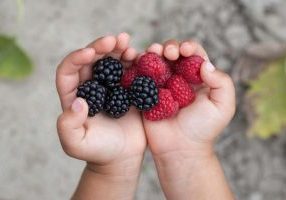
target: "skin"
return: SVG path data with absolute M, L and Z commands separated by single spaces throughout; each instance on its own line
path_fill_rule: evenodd
M 140 168 L 146 146 L 146 142 L 142 120 L 138 111 L 132 109 L 122 118 L 115 120 L 108 117 L 103 114 L 99 114 L 92 118 L 87 118 L 88 107 L 84 99 L 76 98 L 76 89 L 79 84 L 90 78 L 92 63 L 104 56 L 109 55 L 125 61 L 125 68 L 136 58 L 137 54 L 135 50 L 129 47 L 129 34 L 122 33 L 117 36 L 108 36 L 100 38 L 90 44 L 86 48 L 75 51 L 69 54 L 62 62 L 57 69 L 56 82 L 58 92 L 63 110 L 63 113 L 59 116 L 57 125 L 60 140 L 64 151 L 70 156 L 82 160 L 87 161 L 87 167 L 83 174 L 83 178 L 79 185 L 77 190 L 74 195 L 74 199 L 87 199 L 88 196 L 91 199 L 113 199 L 113 197 L 119 198 L 124 190 L 125 197 L 128 196 L 128 199 L 132 199 L 134 194 L 139 175 Z M 111 189 L 113 188 L 113 193 L 106 193 L 105 189 L 99 190 L 87 189 L 97 187 L 99 185 Z M 92 174 L 93 178 L 86 174 Z
M 147 141 L 154 159 L 163 191 L 168 199 L 234 199 L 227 183 L 220 165 L 213 150 L 213 144 L 215 140 L 231 119 L 234 113 L 235 103 L 235 97 L 233 84 L 229 76 L 213 67 L 210 62 L 204 49 L 197 43 L 193 41 L 184 41 L 180 43 L 175 40 L 168 40 L 163 45 L 156 43 L 150 46 L 146 51 L 156 53 L 170 60 L 176 60 L 180 56 L 200 55 L 206 60 L 201 69 L 201 74 L 204 84 L 196 88 L 197 96 L 193 104 L 180 110 L 176 117 L 156 122 L 148 121 L 142 118 L 139 112 L 132 108 L 124 117 L 115 120 L 99 114 L 92 118 L 87 118 L 88 107 L 84 100 L 75 96 L 77 86 L 81 83 L 90 78 L 92 63 L 106 55 L 110 55 L 122 60 L 127 68 L 137 56 L 136 50 L 129 47 L 129 37 L 126 33 L 122 33 L 117 36 L 108 36 L 97 39 L 86 48 L 73 52 L 66 57 L 59 66 L 57 72 L 57 87 L 63 111 L 58 120 L 58 131 L 60 140 L 64 150 L 70 156 L 87 161 L 87 166 L 83 174 L 73 198 L 78 200 L 85 199 L 133 199 L 139 175 L 140 168 L 146 147 Z
M 213 150 L 213 143 L 234 115 L 235 109 L 235 98 L 234 87 L 231 78 L 226 74 L 218 70 L 210 63 L 206 53 L 202 47 L 197 43 L 193 41 L 187 41 L 180 43 L 174 40 L 168 40 L 161 46 L 158 44 L 154 44 L 149 47 L 147 51 L 156 53 L 165 57 L 170 60 L 174 60 L 178 59 L 179 55 L 185 56 L 198 55 L 202 57 L 206 60 L 201 69 L 201 74 L 204 84 L 196 88 L 197 95 L 195 101 L 190 105 L 180 110 L 178 114 L 172 118 L 154 122 L 143 119 L 147 141 L 155 161 L 161 185 L 167 199 L 234 199 L 226 182 L 222 170 Z

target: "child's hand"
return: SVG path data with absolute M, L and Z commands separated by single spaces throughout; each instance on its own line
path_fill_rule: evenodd
M 148 144 L 151 150 L 158 172 L 161 185 L 168 199 L 233 199 L 231 193 L 223 176 L 223 173 L 213 151 L 213 144 L 215 140 L 233 117 L 235 109 L 235 93 L 233 84 L 231 78 L 226 74 L 218 70 L 210 63 L 206 53 L 200 45 L 191 41 L 184 42 L 180 44 L 172 40 L 167 42 L 163 46 L 159 44 L 154 44 L 149 47 L 147 51 L 156 53 L 165 57 L 169 60 L 175 60 L 181 55 L 187 57 L 193 55 L 198 55 L 202 57 L 206 60 L 201 69 L 201 76 L 204 83 L 202 86 L 198 86 L 195 101 L 190 105 L 180 110 L 176 117 L 164 120 L 153 122 L 144 119 L 144 126 L 146 133 Z
M 185 56 L 198 55 L 202 57 L 206 60 L 201 69 L 201 76 L 204 83 L 202 86 L 198 86 L 196 99 L 191 105 L 180 110 L 176 117 L 161 121 L 151 122 L 153 121 L 144 120 L 144 125 L 147 137 L 152 153 L 156 156 L 166 156 L 170 153 L 179 153 L 186 152 L 198 154 L 201 148 L 210 147 L 216 138 L 230 121 L 235 111 L 235 96 L 234 87 L 231 78 L 226 74 L 214 68 L 214 66 L 210 63 L 207 55 L 203 48 L 197 43 L 190 41 L 179 44 L 175 41 L 171 40 L 166 42 L 163 46 L 159 44 L 153 44 L 148 49 L 149 52 L 153 52 L 163 56 L 172 61 L 178 59 L 179 55 Z
M 71 156 L 88 162 L 88 167 L 99 172 L 103 170 L 105 174 L 110 173 L 122 173 L 120 174 L 133 173 L 137 176 L 141 163 L 146 145 L 146 141 L 144 131 L 140 114 L 135 109 L 131 109 L 125 116 L 119 119 L 112 119 L 102 114 L 98 114 L 94 117 L 90 118 L 87 117 L 88 110 L 88 106 L 84 99 L 76 98 L 76 93 L 78 85 L 86 80 L 91 78 L 91 65 L 97 60 L 108 54 L 115 58 L 120 59 L 126 63 L 125 66 L 129 64 L 137 57 L 137 53 L 133 48 L 129 48 L 129 35 L 122 33 L 116 37 L 112 36 L 108 36 L 97 39 L 86 48 L 75 51 L 70 54 L 62 61 L 57 70 L 56 83 L 63 110 L 63 112 L 58 119 L 58 131 L 60 140 L 63 148 L 66 153 Z

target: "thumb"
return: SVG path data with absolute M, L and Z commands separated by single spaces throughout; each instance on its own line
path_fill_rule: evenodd
M 209 61 L 207 61 L 202 64 L 201 71 L 200 71 L 203 82 L 209 87 L 210 87 L 210 93 L 209 97 L 211 101 L 219 107 L 223 109 L 225 108 L 228 109 L 233 109 L 233 113 L 234 112 L 235 104 L 235 91 L 234 86 L 232 80 L 229 75 L 221 71 L 216 69 Z
M 74 154 L 75 148 L 79 146 L 78 144 L 80 143 L 85 134 L 85 129 L 83 125 L 87 119 L 88 111 L 88 106 L 84 99 L 80 98 L 76 98 L 73 102 L 70 108 L 71 109 L 66 109 L 60 116 L 58 119 L 57 126 L 58 131 L 60 140 L 62 144 L 63 148 L 67 154 Z M 74 156 L 76 155 L 72 155 L 70 156 Z

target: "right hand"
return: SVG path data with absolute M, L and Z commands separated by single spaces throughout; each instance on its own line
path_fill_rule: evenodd
M 120 173 L 121 168 L 123 174 L 130 169 L 131 174 L 134 167 L 137 173 L 141 164 L 146 146 L 146 141 L 140 113 L 132 108 L 126 115 L 119 119 L 112 119 L 102 114 L 98 114 L 94 117 L 88 118 L 88 106 L 84 99 L 76 98 L 76 93 L 78 85 L 91 78 L 91 65 L 99 59 L 107 55 L 123 60 L 126 68 L 138 56 L 134 49 L 129 47 L 129 35 L 122 33 L 117 36 L 108 36 L 97 39 L 86 48 L 75 51 L 70 54 L 62 61 L 57 70 L 56 81 L 57 88 L 63 109 L 63 113 L 59 116 L 57 125 L 59 137 L 64 151 L 72 157 L 83 160 L 88 162 L 88 166 L 98 170 L 105 170 L 113 174 L 113 169 Z

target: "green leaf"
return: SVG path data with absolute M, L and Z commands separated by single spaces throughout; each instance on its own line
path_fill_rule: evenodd
M 33 65 L 31 60 L 27 54 L 26 55 L 25 51 L 20 48 L 13 38 L 7 37 L 9 36 L 0 35 L 0 78 L 16 79 L 20 79 L 25 77 L 32 73 L 33 67 Z
M 263 139 L 266 139 L 272 136 L 280 133 L 282 129 L 286 127 L 286 57 L 284 58 L 269 64 L 266 69 L 260 74 L 256 80 L 251 81 L 249 90 L 248 94 L 251 99 L 251 104 L 253 107 L 255 114 L 255 118 L 253 123 L 250 129 L 251 134 L 252 134 Z

